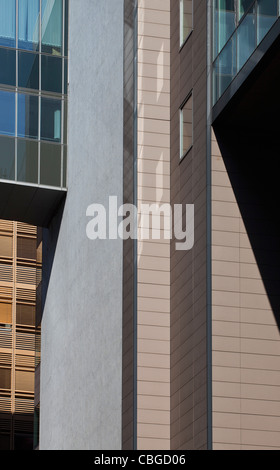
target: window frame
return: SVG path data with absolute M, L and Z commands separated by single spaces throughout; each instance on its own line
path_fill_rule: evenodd
M 193 89 L 192 89 L 184 100 L 180 107 L 179 112 L 179 156 L 180 162 L 184 159 L 186 155 L 190 152 L 193 147 L 194 124 L 193 121 L 193 110 L 194 98 Z M 192 99 L 191 118 L 191 143 L 189 147 L 184 151 L 183 148 L 183 124 L 184 126 L 183 116 L 184 108 L 190 99 Z
M 189 33 L 187 34 L 185 38 L 183 32 L 184 28 L 184 24 L 183 20 L 184 16 L 184 0 L 179 0 L 179 48 L 181 49 L 187 41 L 192 33 L 194 28 L 193 20 L 194 14 L 194 1 L 192 0 L 188 0 L 192 2 L 191 14 L 191 25 Z

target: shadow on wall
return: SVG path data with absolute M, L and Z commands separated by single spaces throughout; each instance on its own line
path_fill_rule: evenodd
M 47 295 L 49 282 L 51 275 L 57 244 L 65 203 L 65 197 L 59 207 L 50 224 L 48 228 L 43 228 L 42 231 L 42 274 L 41 297 L 41 313 L 43 316 L 44 307 Z
M 277 167 L 277 162 L 279 158 L 280 136 L 276 129 L 268 131 L 268 128 L 259 129 L 254 133 L 246 132 L 246 126 L 240 128 L 232 126 L 225 126 L 225 122 L 221 125 L 215 127 L 216 137 L 238 206 L 258 269 L 279 330 L 280 330 L 280 242 L 279 219 L 279 205 L 280 201 L 279 182 Z M 255 299 L 261 292 L 253 289 L 251 293 L 255 294 Z

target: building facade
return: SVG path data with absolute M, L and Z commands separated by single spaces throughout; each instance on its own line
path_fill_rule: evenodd
M 36 320 L 36 296 L 38 281 L 40 277 L 41 267 L 40 260 L 37 256 L 37 228 L 23 223 L 0 220 L 0 257 L 1 261 L 0 284 L 0 326 L 1 330 L 0 343 L 0 355 L 1 359 L 0 374 L 0 446 L 1 450 L 33 450 L 34 410 L 34 377 L 37 358 L 36 350 L 40 350 L 35 332 Z
M 279 0 L 82 0 L 64 0 L 15 1 L 15 17 L 4 0 L 0 2 L 3 14 L 16 19 L 9 31 L 0 25 L 0 53 L 15 64 L 15 81 L 0 77 L 4 115 L 13 117 L 8 130 L 0 113 L 0 137 L 4 143 L 0 153 L 2 165 L 0 217 L 42 226 L 42 274 L 39 329 L 42 333 L 41 358 L 36 371 L 36 418 L 40 407 L 39 449 L 160 449 L 164 450 L 213 449 L 278 449 L 280 441 L 279 388 L 280 384 L 279 291 L 279 233 L 275 219 L 278 203 L 276 162 L 279 150 L 277 126 L 280 29 Z M 21 181 L 20 170 L 22 140 L 37 148 L 34 156 L 28 149 L 24 161 L 33 158 L 35 179 Z M 21 83 L 21 60 L 26 54 L 38 64 L 38 80 Z M 26 107 L 24 121 L 21 112 L 21 100 L 38 102 L 38 112 Z M 32 23 L 32 41 L 21 33 L 21 17 L 27 31 Z M 26 125 L 35 114 L 35 133 Z M 7 158 L 7 145 L 11 147 L 12 158 Z M 175 217 L 175 208 L 182 210 L 179 219 Z M 8 94 L 13 111 L 8 112 Z

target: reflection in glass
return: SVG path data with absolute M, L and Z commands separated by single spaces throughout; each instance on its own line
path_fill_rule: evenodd
M 41 97 L 41 139 L 45 140 L 49 140 L 53 141 L 60 142 L 61 138 L 61 101 L 49 98 L 45 98 Z
M 15 135 L 15 93 L 10 92 L 0 91 L 0 104 L 1 102 L 0 111 L 0 134 L 9 135 Z
M 236 74 L 236 35 L 234 34 L 230 40 L 226 45 L 222 51 L 219 57 L 219 98 L 229 85 Z
M 16 0 L 0 0 L 0 45 L 8 47 L 15 47 L 16 39 Z
M 68 0 L 65 0 L 65 31 L 64 54 L 66 57 L 68 54 L 68 19 L 69 11 Z
M 13 180 L 15 179 L 15 139 L 13 138 L 0 136 L 0 179 Z
M 0 48 L 0 83 L 2 84 L 14 86 L 16 85 L 16 51 L 12 49 L 8 49 Z
M 239 71 L 254 51 L 256 47 L 256 39 L 255 16 L 255 7 L 252 7 L 244 18 L 244 19 L 240 24 L 237 30 L 237 67 Z
M 61 185 L 61 146 L 56 144 L 46 143 L 41 142 L 40 165 L 40 184 L 51 186 L 60 187 Z
M 184 44 L 183 43 L 191 32 L 192 30 L 192 18 L 193 0 L 180 0 L 180 44 Z
M 61 55 L 62 51 L 62 15 L 63 11 L 62 6 L 62 0 L 42 0 L 42 52 L 43 52 L 55 55 Z
M 278 16 L 277 7 L 277 0 L 258 0 L 258 18 L 257 22 L 258 26 L 258 45 L 275 22 Z
M 34 184 L 38 183 L 38 143 L 36 142 L 20 139 L 18 139 L 17 148 L 17 180 L 23 182 L 34 183 Z
M 253 0 L 239 0 L 239 19 L 246 13 L 251 5 Z M 267 3 L 268 0 L 266 0 Z
M 40 7 L 39 0 L 19 0 L 18 5 L 18 46 L 20 49 L 33 50 L 38 50 L 39 38 L 39 17 Z
M 38 97 L 36 96 L 22 94 L 18 94 L 18 136 L 23 137 L 38 138 Z
M 218 20 L 219 24 L 218 29 L 218 52 L 220 52 L 233 32 L 234 32 L 236 26 L 235 21 L 235 4 L 234 0 L 218 0 L 219 5 Z
M 42 55 L 41 58 L 42 75 L 41 84 L 42 90 L 51 92 L 62 93 L 62 59 L 59 57 L 50 56 Z
M 20 87 L 34 89 L 39 89 L 39 55 L 26 52 L 19 52 L 18 65 L 18 86 Z

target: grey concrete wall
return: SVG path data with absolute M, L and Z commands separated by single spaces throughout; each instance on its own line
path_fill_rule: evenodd
M 108 204 L 109 195 L 116 195 L 122 204 L 123 179 L 123 0 L 70 0 L 69 74 L 68 169 L 68 192 L 62 216 L 54 219 L 48 232 L 44 237 L 44 258 L 53 259 L 52 266 L 46 264 L 45 279 L 49 276 L 42 322 L 42 337 L 40 449 L 121 449 L 122 328 L 122 240 L 89 240 L 86 235 L 86 226 L 89 220 L 86 216 L 86 208 L 93 203 Z

